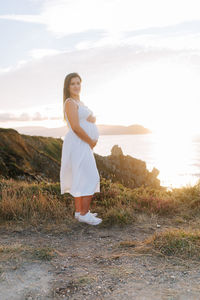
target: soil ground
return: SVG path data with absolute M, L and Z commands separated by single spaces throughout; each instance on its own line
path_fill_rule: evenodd
M 200 262 L 178 258 L 138 252 L 133 247 L 125 248 L 119 246 L 121 241 L 141 241 L 154 233 L 170 227 L 164 219 L 150 218 L 142 219 L 133 225 L 123 226 L 113 226 L 109 228 L 101 227 L 101 225 L 93 226 L 84 223 L 80 223 L 74 219 L 70 225 L 62 224 L 51 224 L 44 226 L 19 225 L 11 226 L 0 225 L 0 300 L 67 299 L 86 300 L 101 299 L 133 299 L 137 300 L 154 299 L 178 299 L 191 300 L 200 299 Z M 52 250 L 50 259 L 45 259 L 45 254 L 41 251 L 48 248 Z

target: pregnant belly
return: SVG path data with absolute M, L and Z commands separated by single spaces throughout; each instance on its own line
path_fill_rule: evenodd
M 84 119 L 85 120 L 80 120 L 80 125 L 86 132 L 90 137 L 91 138 L 95 140 L 98 140 L 99 136 L 99 133 L 98 128 L 95 123 L 90 122 Z

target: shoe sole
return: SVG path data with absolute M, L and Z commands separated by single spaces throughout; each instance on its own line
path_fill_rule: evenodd
M 84 220 L 78 219 L 79 222 L 83 222 L 88 224 L 91 225 L 97 225 L 101 223 L 103 221 L 101 220 L 100 220 L 96 222 L 87 222 Z

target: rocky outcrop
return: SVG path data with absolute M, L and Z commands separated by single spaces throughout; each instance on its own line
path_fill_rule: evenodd
M 138 187 L 143 185 L 145 186 L 160 187 L 160 181 L 157 177 L 159 173 L 158 169 L 154 168 L 151 172 L 147 170 L 145 162 L 141 160 L 134 158 L 129 155 L 123 155 L 122 149 L 118 145 L 114 145 L 111 150 L 111 155 L 103 157 L 97 154 L 95 154 L 98 169 L 102 177 L 109 179 L 113 182 L 120 182 L 125 186 L 131 188 Z

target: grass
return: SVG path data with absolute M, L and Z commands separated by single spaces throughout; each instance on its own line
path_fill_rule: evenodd
M 175 188 L 170 191 L 162 188 L 141 187 L 133 189 L 127 188 L 119 183 L 114 183 L 101 177 L 101 192 L 94 194 L 91 204 L 91 211 L 96 211 L 100 217 L 103 216 L 103 222 L 98 226 L 105 226 L 109 227 L 115 225 L 123 226 L 137 222 L 142 224 L 142 228 L 146 230 L 152 225 L 150 219 L 155 221 L 159 216 L 161 220 L 165 217 L 172 228 L 160 232 L 156 232 L 142 241 L 122 241 L 119 246 L 125 249 L 132 251 L 152 252 L 164 256 L 173 256 L 186 259 L 200 260 L 200 232 L 199 228 L 200 222 L 200 181 L 193 187 L 189 186 L 180 188 Z M 69 194 L 60 195 L 60 183 L 41 183 L 39 184 L 22 181 L 6 180 L 4 179 L 0 181 L 0 218 L 1 224 L 18 221 L 24 224 L 27 222 L 36 226 L 44 223 L 51 227 L 58 223 L 61 229 L 63 224 L 77 222 L 74 218 L 74 198 Z M 23 254 L 23 255 L 28 256 L 32 259 L 49 260 L 54 256 L 54 250 L 47 247 L 33 248 L 17 244 L 16 245 L 4 246 L 0 247 L 0 258 L 5 259 Z M 173 228 L 174 225 L 181 228 Z M 194 229 L 191 229 L 191 223 Z M 187 230 L 182 227 L 187 227 Z
M 200 182 L 192 187 L 175 188 L 171 191 L 161 188 L 141 187 L 133 189 L 127 188 L 119 183 L 114 183 L 101 177 L 101 193 L 95 193 L 91 202 L 91 211 L 97 211 L 99 216 L 103 216 L 103 221 L 99 226 L 103 225 L 110 226 L 116 224 L 121 226 L 134 223 L 138 215 L 143 214 L 149 215 L 164 216 L 168 218 L 173 218 L 180 224 L 195 218 L 199 218 L 200 214 Z M 0 217 L 1 223 L 8 221 L 27 221 L 36 224 L 47 222 L 62 223 L 64 222 L 70 224 L 74 219 L 74 198 L 69 194 L 60 195 L 60 183 L 30 183 L 23 181 L 14 181 L 13 179 L 7 180 L 4 179 L 0 181 Z
M 129 241 L 129 244 L 126 242 L 124 246 L 121 242 L 121 247 L 127 247 L 127 245 L 131 244 L 135 247 L 136 251 L 143 252 L 153 252 L 162 255 L 167 256 L 171 256 L 180 258 L 185 259 L 200 260 L 200 229 L 194 230 L 188 229 L 186 230 L 173 228 L 162 231 L 164 232 L 159 232 L 155 233 L 143 241 L 141 242 Z
M 10 259 L 16 259 L 24 257 L 34 260 L 50 261 L 56 255 L 53 248 L 47 247 L 33 247 L 26 245 L 25 245 L 18 243 L 12 243 L 14 244 L 6 245 L 0 245 L 0 261 L 7 261 Z

